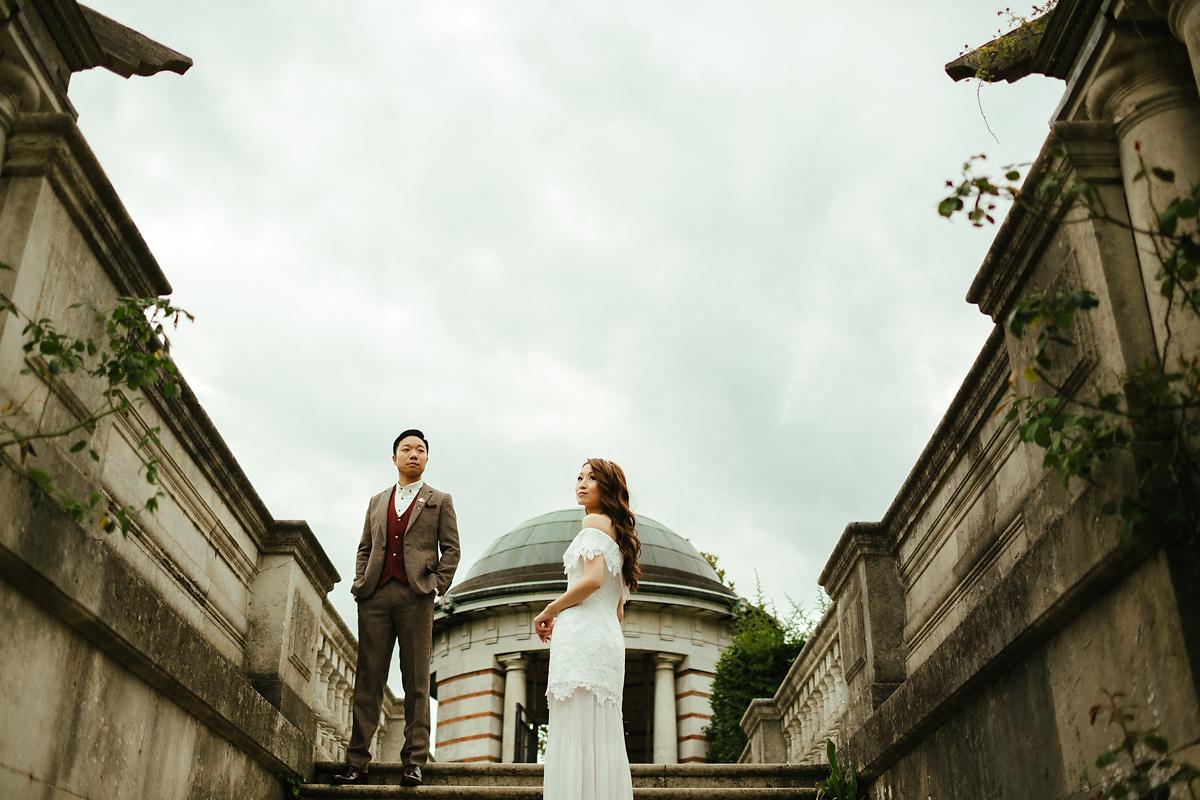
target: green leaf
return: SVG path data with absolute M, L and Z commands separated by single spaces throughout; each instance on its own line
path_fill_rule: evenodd
M 1156 167 L 1151 167 L 1151 173 L 1162 182 L 1169 183 L 1173 183 L 1175 179 L 1175 174 L 1173 170 L 1155 166 Z
M 1013 182 L 1020 180 L 1020 172 L 1014 169 L 1007 172 L 1005 175 L 1006 180 Z
M 1038 427 L 1035 431 L 1034 436 L 1034 441 L 1039 447 L 1048 448 L 1051 442 L 1051 437 L 1048 428 L 1043 425 Z
M 26 470 L 27 477 L 44 490 L 51 484 L 52 480 L 49 474 L 41 470 L 31 468 Z
M 964 207 L 963 199 L 956 197 L 949 197 L 942 200 L 938 206 L 938 211 L 939 215 L 949 218 L 956 212 Z
M 87 440 L 79 440 L 73 444 L 70 448 L 70 453 L 75 453 L 79 452 L 84 449 L 87 445 Z
M 1160 735 L 1152 733 L 1148 733 L 1143 736 L 1143 741 L 1148 747 L 1161 754 L 1167 752 L 1169 748 L 1166 740 Z
M 1173 236 L 1177 230 L 1178 214 L 1178 203 L 1176 202 L 1160 213 L 1158 219 L 1159 231 L 1164 235 L 1169 236 Z

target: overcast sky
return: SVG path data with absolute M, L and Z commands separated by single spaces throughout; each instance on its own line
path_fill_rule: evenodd
M 980 99 L 999 143 L 989 135 L 972 85 L 951 83 L 941 65 L 995 33 L 999 3 L 928 0 L 916 2 L 395 2 L 89 0 L 99 10 L 194 58 L 189 73 L 123 80 L 102 70 L 75 76 L 71 89 L 81 127 L 195 323 L 177 336 L 176 355 L 189 381 L 275 517 L 308 519 L 341 574 L 333 602 L 354 625 L 348 586 L 366 501 L 395 479 L 388 448 L 399 429 L 420 426 L 432 441 L 427 482 L 454 495 L 464 547 L 460 579 L 491 541 L 531 516 L 573 505 L 573 480 L 584 457 L 603 456 L 624 465 L 636 508 L 720 557 L 739 590 L 813 604 L 817 575 L 846 523 L 882 516 L 990 331 L 990 321 L 962 299 L 992 235 L 938 219 L 933 206 L 965 156 L 985 150 L 998 162 L 1035 156 L 1063 85 L 1041 78 L 983 89 Z

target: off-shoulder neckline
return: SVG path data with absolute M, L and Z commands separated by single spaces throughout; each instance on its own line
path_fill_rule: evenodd
M 590 526 L 586 526 L 581 529 L 580 534 L 586 531 L 593 531 L 599 534 L 614 544 L 617 544 L 616 539 L 604 531 L 598 528 Z

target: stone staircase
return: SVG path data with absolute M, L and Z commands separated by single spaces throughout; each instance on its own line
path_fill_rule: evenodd
M 506 764 L 432 763 L 423 768 L 424 784 L 419 787 L 400 787 L 399 782 L 401 764 L 372 763 L 367 784 L 350 786 L 332 785 L 332 775 L 342 767 L 339 763 L 321 762 L 316 765 L 313 783 L 302 786 L 300 797 L 313 800 L 317 798 L 451 798 L 455 800 L 542 800 L 543 770 L 540 764 Z M 811 800 L 816 797 L 815 784 L 828 772 L 823 767 L 771 764 L 691 764 L 685 765 L 635 764 L 631 766 L 635 800 Z

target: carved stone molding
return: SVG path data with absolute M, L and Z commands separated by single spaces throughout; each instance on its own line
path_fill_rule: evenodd
M 1101 71 L 1088 90 L 1086 104 L 1089 118 L 1099 121 L 1110 121 L 1118 125 L 1117 136 L 1122 137 L 1125 131 L 1148 118 L 1173 108 L 1197 103 L 1196 89 L 1187 52 L 1175 40 L 1164 38 L 1151 41 L 1141 39 L 1123 44 L 1113 63 Z

